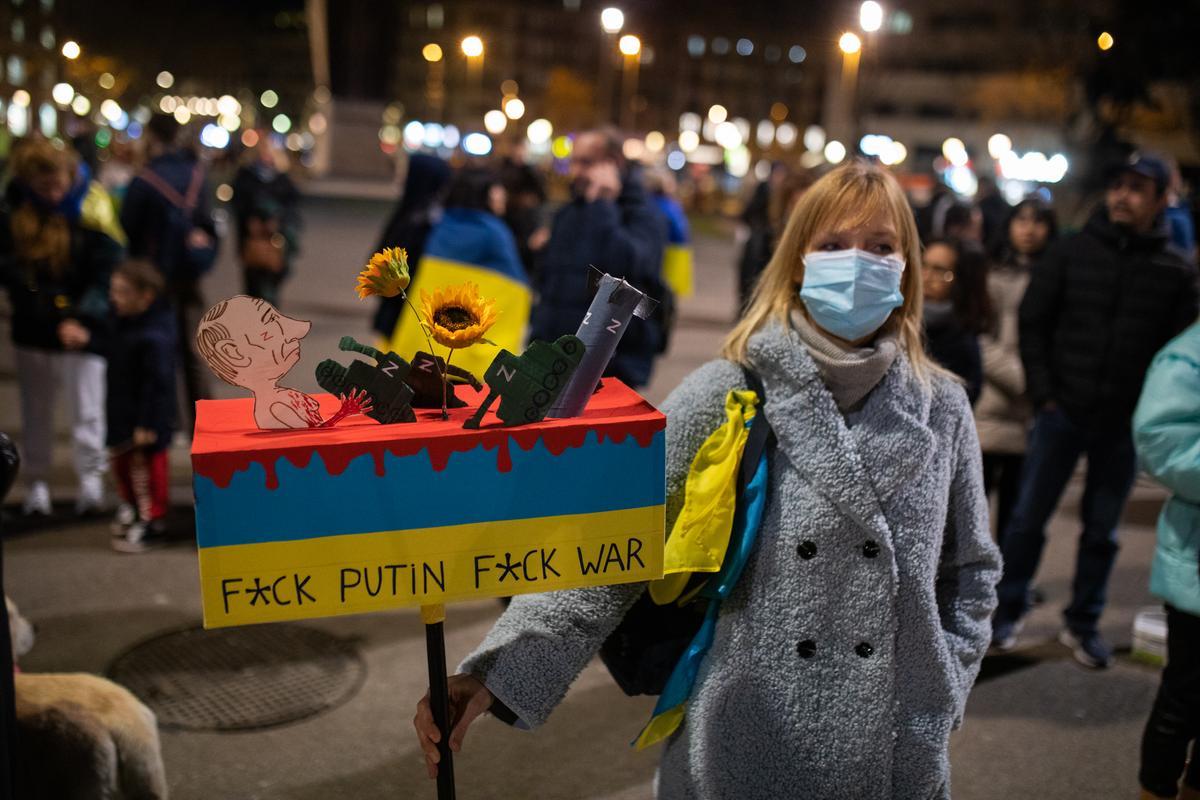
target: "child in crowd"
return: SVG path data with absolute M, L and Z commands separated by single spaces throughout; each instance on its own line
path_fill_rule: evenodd
M 130 260 L 119 266 L 112 278 L 109 297 L 115 314 L 114 338 L 109 360 L 107 404 L 108 438 L 114 472 L 122 502 L 115 519 L 113 548 L 122 552 L 141 552 L 165 533 L 165 520 L 168 508 L 168 449 L 174 424 L 176 329 L 173 315 L 167 303 L 161 299 L 164 283 L 161 273 L 148 262 Z
M 946 239 L 933 241 L 926 246 L 923 265 L 924 320 L 927 352 L 938 363 L 963 379 L 970 400 L 973 405 L 980 393 L 983 379 L 979 334 L 989 327 L 991 314 L 986 282 L 987 264 L 983 251 L 973 244 L 960 240 Z

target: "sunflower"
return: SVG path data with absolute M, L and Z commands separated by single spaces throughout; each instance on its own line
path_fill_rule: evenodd
M 482 299 L 477 284 L 469 283 L 437 289 L 431 297 L 426 291 L 421 292 L 421 316 L 433 339 L 443 346 L 453 349 L 465 348 L 480 342 L 491 343 L 483 337 L 496 321 L 498 314 L 495 308 L 495 301 Z
M 410 282 L 406 251 L 402 248 L 387 248 L 372 256 L 368 263 L 359 274 L 357 292 L 360 300 L 372 295 L 386 297 L 393 297 L 405 290 Z

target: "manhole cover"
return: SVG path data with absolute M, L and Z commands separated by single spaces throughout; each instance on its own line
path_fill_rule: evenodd
M 306 626 L 277 624 L 210 630 L 193 628 L 167 633 L 138 645 L 116 659 L 109 670 L 109 677 L 131 690 L 156 713 L 161 726 L 187 730 L 222 731 L 258 729 L 296 721 L 341 705 L 354 695 L 365 678 L 365 664 L 350 642 Z

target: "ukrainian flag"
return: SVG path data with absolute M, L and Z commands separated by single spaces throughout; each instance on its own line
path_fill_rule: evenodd
M 501 315 L 486 336 L 494 345 L 482 343 L 455 352 L 452 363 L 467 369 L 480 378 L 501 347 L 517 354 L 523 350 L 532 302 L 532 293 L 511 232 L 502 220 L 487 211 L 451 208 L 431 232 L 407 294 L 418 307 L 422 291 L 432 294 L 435 289 L 473 282 L 485 299 L 494 299 Z M 417 351 L 429 351 L 429 345 L 417 320 L 410 309 L 404 308 L 387 348 L 409 361 Z M 446 357 L 445 348 L 434 343 L 435 356 Z

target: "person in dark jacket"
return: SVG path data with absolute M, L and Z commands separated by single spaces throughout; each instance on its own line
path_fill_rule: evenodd
M 203 167 L 192 154 L 178 146 L 179 126 L 173 117 L 156 114 L 146 125 L 148 165 L 130 182 L 121 210 L 121 223 L 129 237 L 129 256 L 150 261 L 162 272 L 166 282 L 165 296 L 176 313 L 177 328 L 182 331 L 195 331 L 207 306 L 200 290 L 199 278 L 211 267 L 216 255 L 216 233 Z M 179 348 L 178 361 L 185 381 L 187 430 L 191 431 L 196 400 L 211 397 L 208 369 L 194 352 L 191 335 L 178 336 Z
M 666 226 L 648 200 L 636 170 L 623 159 L 620 137 L 608 129 L 582 132 L 575 141 L 570 168 L 573 199 L 556 213 L 535 286 L 538 299 L 531 318 L 531 338 L 548 341 L 576 332 L 592 300 L 588 277 L 590 266 L 623 279 L 655 299 L 667 300 L 666 289 L 661 273 Z M 664 336 L 658 315 L 646 320 L 634 320 L 622 338 L 606 373 L 635 388 L 647 384 Z
M 108 443 L 122 505 L 118 509 L 114 527 L 113 548 L 123 552 L 142 552 L 153 537 L 163 535 L 168 507 L 168 450 L 175 421 L 175 359 L 177 334 L 174 316 L 162 297 L 165 282 L 155 267 L 144 261 L 126 261 L 114 273 L 109 294 L 115 318 L 107 397 Z
M 406 249 L 411 278 L 415 278 L 415 273 L 424 251 L 425 242 L 434 224 L 440 216 L 440 198 L 452 175 L 449 164 L 435 156 L 417 153 L 410 156 L 402 196 L 386 225 L 374 253 L 389 248 L 401 248 Z M 403 297 L 381 297 L 371 327 L 383 337 L 390 338 L 395 331 L 404 306 Z
M 922 263 L 923 310 L 926 350 L 935 361 L 962 379 L 972 406 L 978 398 L 982 387 L 983 375 L 979 335 L 991 325 L 990 305 L 987 290 L 987 262 L 984 252 L 972 244 L 958 240 L 934 240 L 926 245 Z
M 1004 576 L 998 587 L 1000 602 L 994 622 L 993 641 L 1000 650 L 1014 646 L 1045 540 L 1045 526 L 1082 454 L 1087 456 L 1088 469 L 1082 504 L 1083 530 L 1079 545 L 1072 600 L 1066 611 L 1061 640 L 1084 666 L 1103 669 L 1111 662 L 1111 650 L 1097 629 L 1118 547 L 1116 529 L 1138 468 L 1129 424 L 1148 368 L 1156 352 L 1197 318 L 1197 270 L 1168 248 L 1164 220 L 1168 171 L 1160 160 L 1137 153 L 1114 173 L 1105 194 L 1104 206 L 1094 214 L 1083 231 L 1054 245 L 1034 271 L 1020 309 L 1020 349 L 1030 398 L 1036 413 L 1016 508 L 1003 538 Z
M 263 299 L 279 309 L 279 288 L 290 272 L 291 263 L 298 251 L 301 223 L 298 210 L 300 198 L 299 192 L 287 173 L 289 165 L 288 159 L 273 143 L 270 136 L 263 132 L 250 154 L 249 160 L 238 169 L 233 182 L 233 210 L 236 217 L 239 255 L 243 270 L 245 294 Z
M 67 395 L 70 414 L 75 471 L 79 484 L 75 510 L 82 513 L 100 510 L 104 501 L 103 473 L 106 469 L 104 403 L 108 317 L 107 297 L 109 278 L 121 255 L 123 238 L 109 197 L 70 150 L 60 149 L 44 140 L 22 142 L 12 160 L 13 181 L 6 194 L 8 201 L 0 212 L 0 271 L 12 305 L 11 333 L 15 349 L 21 412 L 26 486 L 24 509 L 27 514 L 51 514 L 51 498 L 48 483 L 52 460 L 55 396 L 60 389 Z

